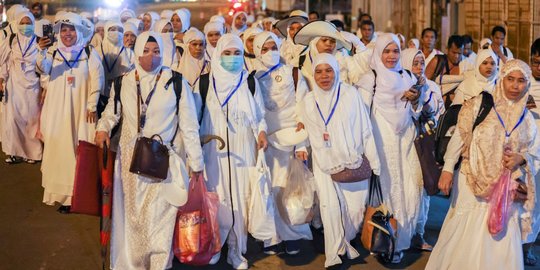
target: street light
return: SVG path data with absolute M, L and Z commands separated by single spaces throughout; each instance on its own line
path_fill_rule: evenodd
M 105 4 L 109 7 L 113 7 L 117 8 L 121 6 L 123 2 L 123 0 L 104 0 Z

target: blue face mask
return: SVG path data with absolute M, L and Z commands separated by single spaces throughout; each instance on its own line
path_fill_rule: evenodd
M 221 56 L 221 66 L 226 70 L 233 73 L 240 71 L 242 69 L 243 61 L 244 60 L 242 55 L 223 55 L 225 56 Z
M 34 25 L 18 25 L 19 32 L 23 35 L 27 36 L 31 36 L 34 32 Z

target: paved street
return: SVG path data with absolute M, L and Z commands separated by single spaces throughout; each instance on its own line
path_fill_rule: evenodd
M 41 203 L 43 190 L 41 186 L 41 178 L 38 165 L 19 164 L 10 166 L 2 162 L 5 158 L 2 153 L 0 165 L 0 237 L 2 245 L 0 252 L 0 270 L 67 269 L 92 270 L 101 269 L 101 265 L 99 241 L 99 218 L 80 215 L 62 215 L 56 212 L 57 207 L 47 206 Z M 323 250 L 322 236 L 317 236 L 313 242 L 304 241 L 301 255 L 295 257 L 285 256 L 267 256 L 262 253 L 260 244 L 253 241 L 249 241 L 247 258 L 251 265 L 251 269 L 277 270 L 284 269 L 324 269 L 324 254 L 318 253 Z M 361 255 L 359 259 L 346 261 L 342 269 L 423 269 L 430 254 L 413 251 L 406 252 L 403 262 L 399 265 L 383 266 L 364 249 L 360 249 Z M 427 238 L 429 242 L 434 243 L 436 239 L 447 208 L 447 200 L 441 197 L 434 197 L 430 214 L 430 220 L 427 227 L 428 233 Z M 226 263 L 226 256 L 222 256 L 220 263 L 212 267 L 186 267 L 175 261 L 173 269 L 231 269 Z M 540 269 L 536 267 L 527 269 Z

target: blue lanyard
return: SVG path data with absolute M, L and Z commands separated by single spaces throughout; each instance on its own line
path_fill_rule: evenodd
M 220 102 L 222 109 L 229 101 L 234 94 L 239 88 L 242 82 L 244 72 L 242 72 L 241 75 L 240 79 L 238 83 L 234 89 L 229 93 L 225 100 L 221 105 L 221 103 L 219 100 L 219 99 L 216 88 L 215 79 L 212 75 L 212 77 L 214 90 L 217 98 L 218 98 L 218 102 Z
M 118 54 L 113 62 L 111 67 L 110 68 L 106 57 L 103 50 L 103 46 L 101 44 L 101 48 L 103 57 L 105 64 L 106 67 L 108 72 L 111 73 L 117 61 L 124 50 L 125 49 L 124 45 Z
M 523 112 L 519 120 L 510 132 L 507 131 L 505 124 L 502 118 L 498 112 L 495 105 L 494 104 L 493 108 L 496 113 L 497 117 L 498 117 L 499 121 L 504 129 L 506 138 L 509 138 L 515 129 L 523 122 L 526 112 L 526 108 L 524 108 Z
M 64 57 L 64 56 L 59 49 L 58 51 L 60 55 L 63 59 L 67 66 L 71 69 L 74 67 L 68 63 L 70 62 Z M 81 55 L 84 50 L 84 48 L 82 48 L 78 54 L 75 60 L 71 62 L 75 63 L 74 64 L 74 66 L 76 62 L 78 62 Z
M 311 63 L 313 63 L 313 62 L 311 54 L 311 50 L 310 52 L 309 50 L 308 55 L 310 59 Z
M 279 67 L 283 64 L 279 63 L 278 64 L 274 66 L 259 77 L 258 79 L 262 79 L 263 78 Z
M 207 62 L 208 61 L 204 60 L 204 63 L 202 68 L 199 74 L 199 75 L 192 85 L 189 86 L 194 87 L 199 80 L 206 66 Z
M 22 56 L 23 60 L 25 56 L 33 43 L 35 39 L 35 35 L 34 35 L 31 40 L 27 47 L 24 51 L 24 53 L 20 44 L 19 38 L 17 38 L 18 45 L 22 54 Z
M 433 91 L 432 93 L 431 91 L 428 99 L 423 105 L 424 105 L 428 104 L 431 100 L 433 95 Z
M 207 57 L 208 55 L 209 60 L 211 60 L 211 57 L 209 53 L 208 54 L 208 50 L 205 50 Z
M 336 100 L 326 121 L 321 111 L 319 104 L 315 101 L 316 105 L 317 108 L 321 118 L 322 118 L 323 121 L 326 129 L 331 119 L 332 118 L 338 103 L 340 95 L 341 83 L 339 84 Z

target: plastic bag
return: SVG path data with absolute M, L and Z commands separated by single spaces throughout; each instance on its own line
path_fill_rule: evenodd
M 315 193 L 313 179 L 314 176 L 303 162 L 295 158 L 290 162 L 287 177 L 287 183 L 284 189 L 281 201 L 285 209 L 286 213 L 282 213 L 283 219 L 291 225 L 301 225 L 310 222 L 313 216 L 312 208 L 313 208 Z
M 189 190 L 187 203 L 183 206 L 179 208 L 174 232 L 173 245 L 173 250 L 175 255 L 181 263 L 193 265 L 206 265 L 210 262 L 211 258 L 221 250 L 221 245 L 217 215 L 219 203 L 219 198 L 217 193 L 207 191 L 204 179 L 202 175 L 197 179 L 192 178 L 189 185 Z
M 259 151 L 256 166 L 250 169 L 250 188 L 251 192 L 249 206 L 249 214 L 248 231 L 255 239 L 263 241 L 271 239 L 276 236 L 275 219 L 274 221 L 275 209 L 275 203 L 271 188 L 271 175 L 265 159 L 265 155 L 261 148 Z
M 512 194 L 511 171 L 506 168 L 504 168 L 502 173 L 490 196 L 488 197 L 489 202 L 488 225 L 489 232 L 493 235 L 495 235 L 499 233 L 505 229 L 508 222 L 509 214 L 511 208 L 512 202 Z M 504 152 L 508 152 L 511 150 L 506 146 Z

